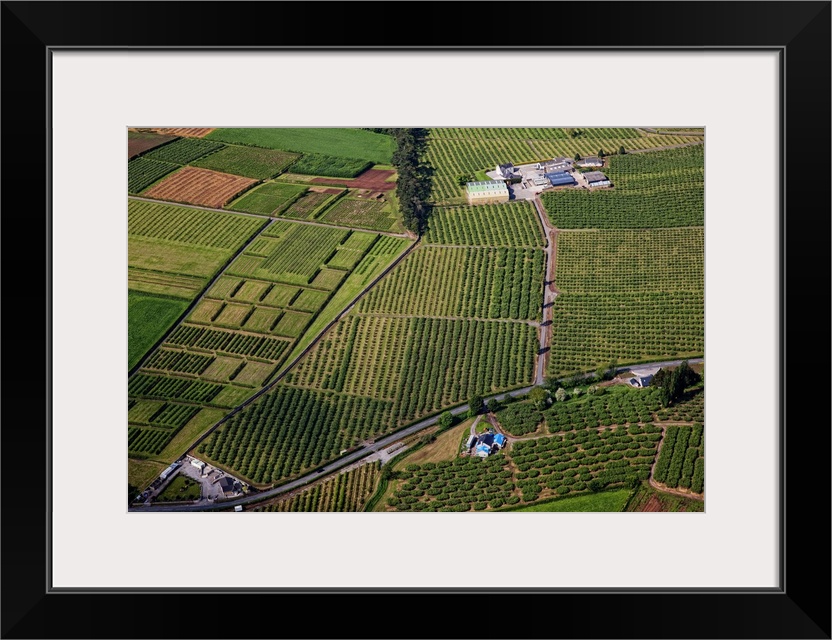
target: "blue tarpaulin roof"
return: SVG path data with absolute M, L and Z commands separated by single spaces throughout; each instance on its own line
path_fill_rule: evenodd
M 495 443 L 501 446 L 505 443 L 506 439 L 506 437 L 505 436 L 501 434 L 497 434 L 494 438 Z

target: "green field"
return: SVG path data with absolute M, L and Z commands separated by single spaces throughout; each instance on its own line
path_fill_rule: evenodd
M 632 493 L 628 488 L 594 494 L 568 497 L 516 508 L 510 510 L 521 512 L 619 512 L 623 511 Z
M 398 511 L 471 511 L 495 510 L 522 503 L 538 506 L 554 498 L 578 494 L 585 497 L 585 502 L 555 507 L 551 510 L 576 511 L 623 510 L 631 491 L 625 487 L 633 487 L 648 477 L 662 429 L 651 425 L 632 425 L 608 429 L 584 429 L 580 431 L 514 442 L 509 448 L 495 453 L 484 459 L 468 456 L 442 462 L 408 465 L 396 474 L 395 487 L 387 501 L 387 506 Z M 622 490 L 623 495 L 601 499 L 597 492 L 609 487 Z M 550 510 L 549 505 L 535 510 Z
M 266 505 L 251 510 L 261 512 L 354 512 L 362 511 L 365 503 L 372 494 L 380 476 L 380 464 L 376 462 L 362 465 L 352 470 L 342 473 L 308 488 Z
M 429 228 L 424 237 L 424 243 L 431 244 L 471 245 L 493 247 L 542 247 L 544 243 L 543 233 L 534 206 L 529 202 L 521 201 L 516 203 L 507 204 L 488 204 L 473 206 L 445 207 L 436 207 L 432 212 L 429 221 Z
M 358 310 L 363 313 L 474 318 L 532 320 L 540 317 L 543 300 L 543 278 L 544 256 L 542 250 L 519 248 L 452 248 L 424 246 L 418 248 L 392 273 L 359 304 Z
M 277 215 L 306 192 L 307 186 L 277 183 L 266 183 L 248 192 L 240 198 L 226 205 L 226 209 L 266 215 Z
M 660 455 L 654 471 L 654 480 L 672 488 L 688 489 L 695 493 L 701 493 L 704 489 L 704 428 L 700 423 L 692 426 L 668 426 L 666 432 Z
M 205 137 L 212 140 L 284 150 L 302 153 L 320 153 L 338 157 L 364 159 L 377 164 L 390 164 L 395 146 L 393 137 L 359 129 L 331 128 L 220 128 L 210 133 Z
M 223 148 L 223 144 L 197 138 L 181 138 L 173 142 L 147 154 L 145 157 L 155 160 L 183 165 L 188 164 L 197 159 L 205 155 L 219 150 Z
M 260 180 L 274 177 L 286 169 L 296 159 L 298 155 L 275 150 L 236 146 L 228 146 L 220 150 L 191 163 L 194 166 L 229 174 L 237 175 Z
M 635 230 L 571 231 L 558 234 L 556 283 L 561 291 L 554 304 L 552 346 L 549 363 L 549 375 L 555 377 L 578 371 L 591 371 L 616 359 L 619 363 L 655 361 L 698 355 L 704 353 L 704 229 L 700 227 Z
M 542 194 L 542 202 L 554 226 L 565 229 L 586 228 L 612 229 L 699 226 L 704 225 L 704 144 L 690 147 L 661 151 L 611 157 L 603 171 L 613 182 L 614 188 L 593 191 L 581 190 L 558 190 Z
M 367 160 L 348 158 L 322 154 L 305 152 L 290 168 L 291 172 L 299 174 L 348 178 L 353 178 L 373 165 Z
M 397 226 L 398 216 L 392 209 L 392 205 L 386 202 L 373 200 L 364 200 L 342 196 L 335 204 L 328 208 L 320 218 L 321 221 L 343 226 L 384 231 L 389 231 Z
M 152 346 L 164 335 L 175 321 L 184 311 L 188 305 L 187 301 L 160 297 L 136 291 L 128 290 L 128 369 L 133 367 L 146 352 Z
M 166 175 L 179 168 L 178 165 L 165 162 L 161 162 L 142 156 L 128 162 L 128 193 L 139 193 Z
M 262 220 L 183 207 L 130 200 L 128 204 L 128 287 L 135 291 L 192 300 L 205 286 L 209 280 L 230 258 L 236 250 L 266 223 Z

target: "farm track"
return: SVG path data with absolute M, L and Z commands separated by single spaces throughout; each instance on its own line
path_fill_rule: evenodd
M 137 196 L 128 196 L 129 199 L 151 203 L 168 205 L 214 212 L 239 215 L 275 221 L 279 220 L 306 225 L 355 231 L 370 233 L 413 240 L 413 237 L 405 233 L 397 233 L 364 229 L 360 229 L 352 227 L 330 224 L 307 220 L 284 218 L 225 209 L 213 208 L 197 205 L 160 200 Z
M 548 357 L 551 347 L 551 342 L 553 318 L 553 305 L 558 292 L 554 284 L 557 229 L 550 224 L 539 197 L 535 195 L 533 203 L 545 236 L 546 245 L 544 250 L 546 262 L 544 270 L 545 274 L 542 316 L 542 320 L 539 326 L 539 349 L 536 364 L 535 385 L 543 384 Z

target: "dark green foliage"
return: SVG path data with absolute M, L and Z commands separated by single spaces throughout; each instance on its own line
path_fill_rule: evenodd
M 315 153 L 306 153 L 288 168 L 293 173 L 334 177 L 353 178 L 369 168 L 373 164 L 365 160 L 338 157 Z

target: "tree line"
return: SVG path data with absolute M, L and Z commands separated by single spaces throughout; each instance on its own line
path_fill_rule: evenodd
M 424 160 L 426 152 L 428 130 L 424 128 L 374 128 L 368 130 L 392 136 L 395 140 L 397 146 L 392 158 L 392 163 L 398 173 L 397 184 L 397 197 L 404 224 L 407 229 L 421 236 L 427 230 L 427 222 L 431 209 L 429 201 L 433 169 Z

